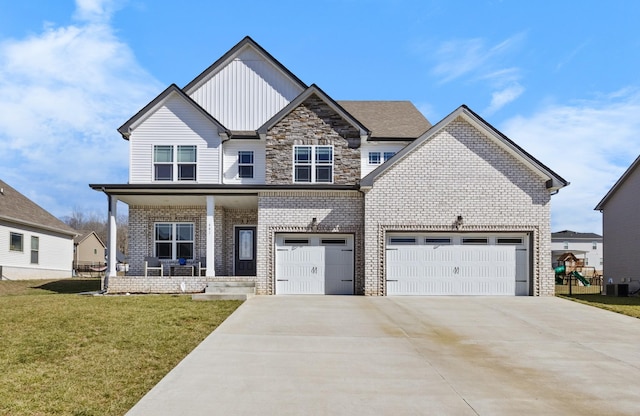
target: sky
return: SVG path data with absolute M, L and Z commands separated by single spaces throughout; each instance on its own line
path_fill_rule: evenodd
M 640 1 L 596 1 L 552 0 L 529 1 L 503 0 L 331 0 L 311 2 L 288 1 L 104 0 L 0 0 L 0 178 L 59 218 L 79 212 L 107 215 L 106 195 L 89 189 L 88 183 L 126 183 L 128 179 L 128 144 L 115 130 L 169 85 L 184 86 L 248 34 L 306 84 L 316 84 L 335 100 L 410 100 L 434 124 L 464 103 L 549 168 L 572 184 L 552 197 L 552 229 L 602 233 L 601 214 L 593 209 L 640 152 Z

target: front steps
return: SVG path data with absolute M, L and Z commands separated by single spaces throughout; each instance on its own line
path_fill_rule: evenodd
M 255 282 L 222 281 L 217 281 L 215 282 L 209 282 L 206 287 L 204 293 L 192 294 L 192 300 L 245 300 L 255 295 Z

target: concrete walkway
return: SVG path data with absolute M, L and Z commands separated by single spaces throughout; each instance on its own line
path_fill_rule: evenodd
M 248 300 L 141 400 L 127 415 L 493 415 L 640 415 L 640 320 L 556 298 L 510 297 L 404 297 L 262 296 Z

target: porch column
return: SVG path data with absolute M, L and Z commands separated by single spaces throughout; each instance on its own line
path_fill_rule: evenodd
M 118 197 L 112 195 L 108 195 L 108 229 L 107 268 L 104 281 L 103 288 L 105 291 L 108 287 L 108 278 L 111 276 L 116 276 L 117 250 L 117 227 L 116 222 Z
M 214 223 L 215 201 L 213 194 L 206 197 L 207 212 L 206 223 L 206 276 L 211 278 L 215 276 L 215 230 Z

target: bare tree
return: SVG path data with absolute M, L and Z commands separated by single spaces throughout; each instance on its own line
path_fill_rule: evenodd
M 102 240 L 104 244 L 108 244 L 108 222 L 107 218 L 94 212 L 86 213 L 82 211 L 77 207 L 74 208 L 70 215 L 62 218 L 62 221 L 76 230 L 83 233 L 94 231 L 98 237 Z M 128 219 L 127 215 L 118 215 L 116 219 L 117 233 L 117 249 L 126 256 L 128 253 Z

